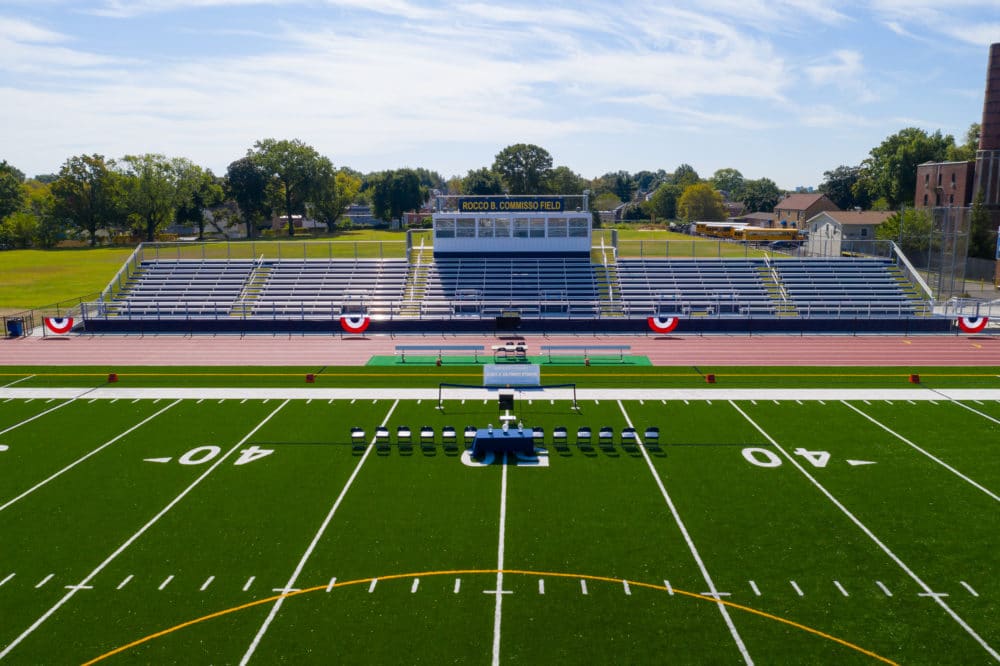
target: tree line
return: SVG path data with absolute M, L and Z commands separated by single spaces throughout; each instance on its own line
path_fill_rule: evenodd
M 723 168 L 704 179 L 687 163 L 668 171 L 612 172 L 587 180 L 566 166 L 555 166 L 551 154 L 539 145 L 520 143 L 502 148 L 491 164 L 445 180 L 439 173 L 422 168 L 407 168 L 363 174 L 348 167 L 335 168 L 331 160 L 300 140 L 262 139 L 219 175 L 188 160 L 159 154 L 128 155 L 116 160 L 98 154 L 70 156 L 57 173 L 28 178 L 14 166 L 0 161 L 0 247 L 52 247 L 65 238 L 83 238 L 93 246 L 120 231 L 151 241 L 171 223 L 195 227 L 200 238 L 209 225 L 220 229 L 240 221 L 251 239 L 280 216 L 290 237 L 295 235 L 294 216 L 303 214 L 324 224 L 331 233 L 344 223 L 343 216 L 349 204 L 369 205 L 375 217 L 386 222 L 399 219 L 405 212 L 419 210 L 433 192 L 474 195 L 521 194 L 580 194 L 589 190 L 592 211 L 618 209 L 622 220 L 723 220 L 734 207 L 745 212 L 771 211 L 784 194 L 770 178 L 747 179 L 735 168 Z M 857 166 L 842 165 L 825 173 L 819 189 L 843 209 L 868 208 L 894 209 L 913 201 L 917 164 L 929 160 L 974 159 L 979 127 L 972 124 L 963 145 L 957 145 L 953 137 L 909 127 L 887 138 Z

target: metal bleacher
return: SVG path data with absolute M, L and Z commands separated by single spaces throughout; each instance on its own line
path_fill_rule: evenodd
M 335 321 L 342 315 L 360 313 L 387 319 L 449 321 L 456 317 L 485 320 L 508 317 L 575 320 L 574 324 L 610 318 L 611 305 L 619 321 L 654 316 L 674 316 L 693 320 L 738 319 L 912 319 L 930 314 L 929 303 L 891 260 L 866 257 L 807 258 L 617 258 L 613 271 L 603 270 L 586 255 L 534 256 L 449 256 L 443 253 L 420 265 L 420 290 L 414 289 L 414 266 L 407 258 L 301 259 L 160 259 L 138 261 L 116 292 L 109 291 L 90 316 L 106 320 L 257 320 L 260 327 L 275 321 Z
M 197 260 L 143 261 L 124 286 L 119 297 L 106 305 L 108 315 L 141 318 L 180 317 L 216 317 L 228 315 L 233 304 L 239 297 L 254 267 L 253 260 Z
M 774 303 L 760 275 L 762 261 L 749 259 L 647 259 L 620 259 L 617 264 L 620 295 L 627 305 L 628 312 L 635 315 L 726 316 L 770 315 L 774 313 Z
M 924 314 L 925 307 L 915 288 L 904 279 L 891 261 L 877 258 L 843 257 L 831 259 L 816 258 L 776 259 L 772 262 L 787 295 L 801 317 L 910 317 Z
M 363 309 L 371 313 L 387 310 L 403 298 L 408 265 L 405 259 L 304 259 L 300 260 L 282 260 L 271 263 L 269 272 L 259 292 L 250 299 L 250 316 L 278 317 L 283 316 L 333 316 L 354 309 Z
M 438 255 L 430 267 L 421 305 L 422 314 L 448 316 L 465 314 L 492 317 L 508 310 L 516 310 L 523 316 L 570 316 L 575 315 L 596 316 L 599 298 L 598 283 L 594 268 L 588 256 L 538 257 L 452 257 Z

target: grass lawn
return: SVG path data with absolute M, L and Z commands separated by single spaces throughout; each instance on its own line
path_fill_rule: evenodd
M 71 299 L 93 294 L 104 289 L 134 250 L 130 247 L 42 250 L 13 250 L 0 252 L 0 312 L 13 312 L 42 307 Z

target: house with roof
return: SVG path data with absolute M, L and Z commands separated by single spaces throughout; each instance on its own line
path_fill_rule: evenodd
M 774 209 L 775 226 L 783 228 L 793 228 L 804 229 L 807 221 L 816 215 L 824 211 L 840 211 L 839 207 L 823 193 L 795 193 L 778 202 Z
M 846 211 L 834 210 L 821 212 L 808 219 L 804 228 L 807 233 L 806 252 L 812 256 L 839 256 L 844 252 L 856 252 L 867 253 L 873 248 L 871 241 L 875 240 L 875 229 L 895 213 L 888 211 Z

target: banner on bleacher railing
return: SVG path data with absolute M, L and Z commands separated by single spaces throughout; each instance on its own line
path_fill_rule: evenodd
M 488 364 L 483 366 L 483 386 L 540 386 L 540 365 L 506 365 Z
M 467 213 L 480 212 L 560 212 L 565 211 L 565 200 L 561 197 L 538 197 L 516 196 L 514 197 L 460 197 L 457 202 L 459 212 Z
M 65 335 L 69 334 L 73 327 L 74 321 L 73 317 L 64 317 L 60 318 L 54 317 L 44 317 L 44 324 L 47 335 Z

